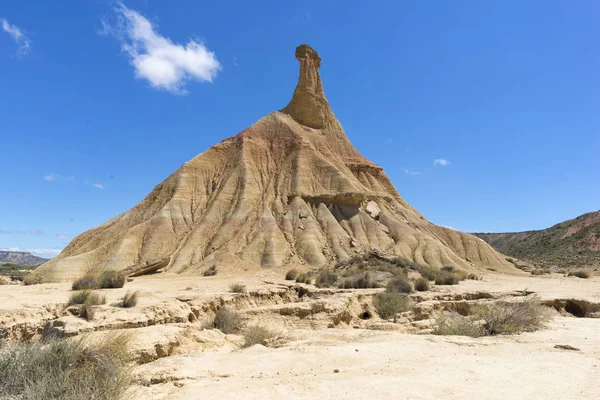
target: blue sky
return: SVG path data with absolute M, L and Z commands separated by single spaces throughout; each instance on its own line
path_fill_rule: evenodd
M 180 165 L 226 137 L 232 136 L 268 113 L 287 105 L 296 83 L 298 68 L 293 49 L 302 42 L 312 45 L 322 56 L 321 74 L 328 99 L 354 145 L 369 159 L 382 165 L 402 196 L 432 222 L 464 231 L 514 231 L 545 228 L 560 221 L 600 208 L 600 4 L 596 1 L 513 1 L 491 2 L 459 1 L 256 1 L 127 1 L 122 3 L 98 0 L 66 2 L 3 0 L 0 7 L 0 248 L 17 248 L 52 257 L 75 236 L 131 208 Z

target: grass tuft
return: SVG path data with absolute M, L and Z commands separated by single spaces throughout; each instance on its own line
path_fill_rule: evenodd
M 244 293 L 247 291 L 246 286 L 245 284 L 241 283 L 234 283 L 230 285 L 230 292 L 235 293 Z
M 131 338 L 127 335 L 110 336 L 101 341 L 92 343 L 83 339 L 68 339 L 39 342 L 22 343 L 0 351 L 0 398 L 13 399 L 53 399 L 76 400 L 82 399 L 113 400 L 122 397 L 131 381 L 130 370 L 126 364 L 128 346 Z
M 261 326 L 255 325 L 247 328 L 244 332 L 244 342 L 243 346 L 244 348 L 252 346 L 258 344 L 265 345 L 267 344 L 267 340 L 273 337 L 274 333 L 267 328 Z
M 231 310 L 226 307 L 221 307 L 216 313 L 213 320 L 208 323 L 207 327 L 218 329 L 222 332 L 226 334 L 230 334 L 238 332 L 242 328 L 243 320 L 240 314 L 233 310 Z
M 410 282 L 403 278 L 395 278 L 397 279 L 390 280 L 386 286 L 386 293 L 413 293 L 413 288 Z
M 138 302 L 139 295 L 139 291 L 135 291 L 133 292 L 127 292 L 123 298 L 122 297 L 121 307 L 124 308 L 131 308 L 136 306 Z
M 423 278 L 419 278 L 415 281 L 414 286 L 415 290 L 423 292 L 423 291 L 427 291 L 431 289 L 430 288 L 429 282 L 427 279 Z
M 325 287 L 333 287 L 338 279 L 338 278 L 337 274 L 331 271 L 327 270 L 322 270 L 319 274 L 316 279 L 315 285 L 320 288 Z
M 312 279 L 310 275 L 306 273 L 301 273 L 303 274 L 299 274 L 296 278 L 296 282 L 299 283 L 310 284 L 312 283 Z

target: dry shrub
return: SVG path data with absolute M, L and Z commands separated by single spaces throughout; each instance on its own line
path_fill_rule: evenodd
M 502 334 L 515 334 L 527 331 L 534 331 L 542 328 L 549 319 L 550 315 L 537 296 L 531 296 L 522 301 L 511 302 L 505 301 L 499 301 L 494 303 L 478 304 L 471 308 L 469 316 L 464 317 L 454 313 L 442 313 L 436 320 L 433 333 L 441 335 L 462 335 L 476 337 L 487 335 L 488 336 Z
M 92 272 L 88 272 L 83 276 L 79 278 L 72 283 L 72 290 L 86 290 L 95 289 L 99 288 L 98 281 L 98 275 Z
M 204 270 L 203 276 L 213 276 L 217 275 L 217 271 L 218 273 L 216 266 L 212 265 L 214 266 L 209 267 L 205 272 Z
M 235 283 L 230 285 L 230 292 L 235 293 L 245 293 L 247 289 L 246 290 L 246 285 L 242 283 Z
M 319 274 L 316 279 L 315 284 L 318 287 L 333 287 L 338 279 L 338 278 L 337 274 L 331 271 L 327 270 L 322 270 Z
M 386 293 L 413 293 L 413 288 L 410 282 L 403 278 L 395 278 L 397 279 L 390 280 L 386 286 Z
M 486 334 L 485 330 L 479 321 L 476 321 L 472 318 L 463 316 L 454 311 L 450 312 L 443 312 L 438 315 L 434 323 L 434 328 L 432 333 L 436 335 L 453 335 L 475 337 L 480 337 Z
M 414 286 L 415 290 L 420 291 L 426 291 L 430 290 L 430 287 L 429 282 L 427 279 L 423 278 L 420 278 L 415 281 Z
M 356 276 L 352 278 L 347 278 L 340 283 L 339 287 L 341 288 L 350 289 L 352 288 L 357 289 L 378 288 L 381 286 L 371 278 L 370 272 L 365 272 L 364 274 Z
M 83 276 L 74 281 L 72 285 L 72 290 L 98 289 L 102 288 L 104 289 L 121 288 L 124 286 L 126 279 L 125 275 L 121 272 L 113 270 L 107 270 L 99 273 L 97 272 L 88 272 Z
M 89 321 L 93 320 L 95 315 L 95 310 L 94 306 L 104 304 L 106 303 L 106 298 L 105 296 L 92 291 L 86 291 L 88 292 L 84 301 L 79 310 L 79 315 L 80 317 Z
M 108 289 L 117 288 L 121 288 L 124 286 L 126 279 L 125 275 L 121 272 L 113 270 L 108 270 L 100 273 L 98 277 L 98 284 L 99 288 Z
M 312 283 L 312 279 L 310 275 L 306 273 L 301 273 L 303 274 L 299 274 L 296 278 L 296 282 L 299 283 L 310 284 Z
M 126 365 L 127 349 L 131 338 L 127 335 L 111 335 L 104 340 L 92 343 L 83 339 L 65 339 L 46 342 L 22 343 L 6 349 L 0 353 L 0 398 L 13 399 L 53 399 L 76 400 L 84 399 L 111 400 L 121 398 L 131 381 L 130 370 Z
M 136 306 L 138 301 L 139 295 L 139 291 L 135 291 L 133 292 L 127 292 L 123 298 L 121 303 L 121 307 L 126 308 L 131 308 Z
M 222 332 L 226 334 L 230 334 L 238 332 L 241 328 L 243 324 L 243 320 L 240 314 L 233 310 L 231 310 L 226 307 L 221 307 L 216 313 L 213 320 L 209 322 L 207 327 L 219 329 Z
M 296 269 L 290 269 L 292 270 L 288 270 L 285 276 L 285 279 L 288 280 L 295 280 L 297 277 L 299 273 L 298 272 Z
M 580 278 L 586 279 L 590 277 L 590 272 L 586 270 L 577 270 L 573 271 L 568 272 L 568 276 L 574 276 Z
M 551 269 L 546 267 L 542 268 L 536 268 L 531 271 L 531 273 L 532 275 L 536 275 L 551 274 Z
M 44 277 L 41 273 L 31 272 L 25 276 L 23 280 L 24 285 L 33 285 L 45 283 L 45 281 Z
M 373 297 L 373 305 L 382 319 L 387 319 L 392 317 L 399 313 L 410 309 L 410 299 L 406 295 L 398 293 L 379 293 Z
M 267 340 L 273 337 L 274 333 L 267 328 L 261 326 L 255 325 L 247 328 L 244 332 L 244 342 L 243 347 L 248 347 L 252 346 L 256 344 L 266 345 Z
M 459 283 L 459 278 L 456 274 L 447 271 L 441 270 L 435 279 L 435 284 L 438 285 L 455 285 Z
M 71 305 L 84 304 L 85 302 L 92 292 L 91 290 L 86 289 L 84 290 L 80 290 L 73 293 L 71 295 L 68 301 L 67 305 L 69 306 Z

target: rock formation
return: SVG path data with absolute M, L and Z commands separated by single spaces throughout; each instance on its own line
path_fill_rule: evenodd
M 88 269 L 129 269 L 146 266 L 168 257 L 165 270 L 174 273 L 200 273 L 213 266 L 225 270 L 303 265 L 321 267 L 374 249 L 434 267 L 452 265 L 466 270 L 489 267 L 507 271 L 514 267 L 484 242 L 474 236 L 431 224 L 401 198 L 381 167 L 365 159 L 351 144 L 329 106 L 318 71 L 321 61 L 316 51 L 304 44 L 296 48 L 296 57 L 300 63 L 300 76 L 291 101 L 284 109 L 271 113 L 240 133 L 217 144 L 188 162 L 159 185 L 137 206 L 98 227 L 79 235 L 60 254 L 37 271 L 53 279 L 69 279 Z

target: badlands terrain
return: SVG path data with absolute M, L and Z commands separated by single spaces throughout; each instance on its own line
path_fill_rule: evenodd
M 119 332 L 127 332 L 133 336 L 128 352 L 129 362 L 133 367 L 133 382 L 127 393 L 133 398 L 166 399 L 229 398 L 233 399 L 298 398 L 349 399 L 354 398 L 460 399 L 469 398 L 497 399 L 515 398 L 576 399 L 599 398 L 598 370 L 600 366 L 599 316 L 600 312 L 600 278 L 583 279 L 556 274 L 535 276 L 523 273 L 508 275 L 487 271 L 480 280 L 465 280 L 453 286 L 433 286 L 430 291 L 408 294 L 413 303 L 409 310 L 388 319 L 380 318 L 373 306 L 373 295 L 385 289 L 352 289 L 320 288 L 283 279 L 284 271 L 263 271 L 208 277 L 185 277 L 161 273 L 135 278 L 120 289 L 103 289 L 98 291 L 107 296 L 107 304 L 97 306 L 93 321 L 82 319 L 65 303 L 72 293 L 70 283 L 54 283 L 28 286 L 0 285 L 0 339 L 5 347 L 23 340 L 34 341 L 44 337 L 112 337 Z M 533 294 L 538 295 L 552 314 L 546 328 L 521 334 L 477 337 L 433 335 L 431 329 L 437 314 L 443 310 L 455 310 L 465 314 L 475 303 L 490 303 L 501 299 L 516 301 Z M 261 325 L 275 333 L 264 343 L 245 348 L 242 333 L 225 334 L 204 324 L 222 306 L 237 310 L 246 326 Z M 140 290 L 139 303 L 131 309 L 115 306 L 127 291 Z M 247 293 L 230 293 L 231 283 L 245 283 Z
M 24 277 L 0 277 L 0 397 L 26 399 L 56 398 L 219 399 L 321 398 L 326 399 L 389 398 L 422 399 L 600 399 L 599 369 L 600 361 L 600 278 L 593 269 L 541 268 L 506 256 L 478 237 L 430 223 L 402 198 L 381 167 L 364 158 L 351 144 L 326 100 L 320 76 L 321 57 L 308 45 L 300 45 L 295 54 L 301 66 L 298 83 L 289 104 L 190 160 L 160 184 L 134 208 L 78 236 L 57 256 Z

